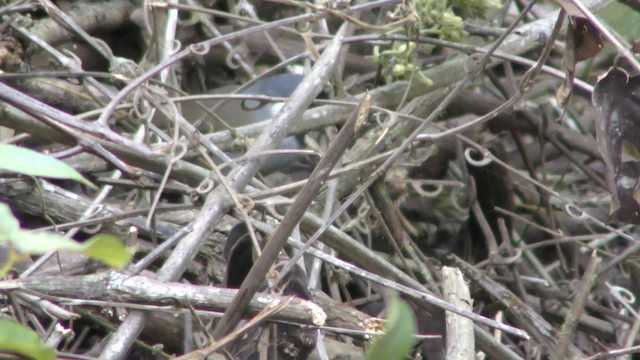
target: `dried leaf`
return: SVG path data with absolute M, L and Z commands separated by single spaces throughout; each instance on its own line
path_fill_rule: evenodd
M 594 88 L 593 97 L 593 102 L 599 112 L 596 129 L 598 142 L 601 153 L 606 162 L 607 182 L 612 195 L 611 208 L 611 221 L 619 221 L 629 223 L 640 223 L 640 150 L 640 138 L 636 135 L 640 134 L 640 125 L 638 117 L 640 113 L 640 103 L 638 93 L 640 86 L 640 77 L 630 77 L 623 69 L 613 67 L 602 77 L 601 77 Z
M 557 101 L 565 108 L 571 95 L 575 74 L 575 67 L 577 62 L 592 58 L 602 50 L 603 46 L 602 40 L 597 29 L 593 26 L 589 20 L 585 18 L 569 16 L 570 24 L 567 28 L 565 57 L 563 59 L 563 67 L 566 75 L 566 79 L 558 89 L 556 93 Z
M 592 58 L 602 50 L 603 46 L 602 39 L 598 30 L 588 19 L 580 18 L 570 18 L 571 29 L 570 31 L 573 36 L 573 43 L 576 63 L 577 62 Z

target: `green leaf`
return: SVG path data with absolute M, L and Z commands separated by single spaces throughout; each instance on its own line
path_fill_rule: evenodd
M 15 249 L 20 253 L 37 255 L 44 254 L 50 251 L 72 251 L 81 252 L 83 249 L 83 245 L 73 240 L 52 232 L 37 232 L 22 230 L 12 242 Z
M 417 325 L 413 312 L 407 303 L 398 297 L 391 298 L 388 310 L 388 316 L 385 326 L 385 334 L 380 337 L 373 340 L 371 345 L 367 349 L 365 356 L 365 360 L 400 360 L 405 359 L 412 349 L 416 342 L 415 336 L 417 332 Z
M 18 253 L 13 247 L 4 245 L 0 245 L 0 278 L 2 278 L 17 264 L 24 261 L 28 260 L 29 256 L 22 254 Z
M 102 262 L 115 269 L 121 269 L 130 261 L 135 253 L 135 248 L 131 247 L 125 247 L 122 241 L 115 236 L 106 234 L 99 234 L 94 236 L 82 244 L 85 246 L 83 253 L 91 258 Z
M 16 262 L 20 260 L 20 257 L 13 248 L 11 241 L 21 231 L 19 223 L 12 213 L 10 209 L 6 204 L 0 203 L 0 279 L 2 278 L 12 269 Z
M 44 254 L 50 251 L 68 251 L 79 252 L 95 260 L 100 261 L 113 268 L 120 269 L 130 261 L 135 253 L 135 248 L 125 246 L 120 239 L 115 236 L 106 234 L 99 234 L 84 242 L 80 243 L 53 232 L 37 232 L 21 229 L 18 222 L 6 204 L 0 203 L 0 243 L 8 253 L 7 263 L 11 266 L 16 261 L 20 259 L 20 255 L 37 255 Z M 7 270 L 7 264 L 0 263 L 0 275 Z
M 28 328 L 12 320 L 6 319 L 0 319 L 0 353 L 7 353 L 18 354 L 22 356 L 38 360 L 55 360 L 56 357 L 53 349 L 45 346 L 40 340 L 37 334 Z
M 64 237 L 55 233 L 45 232 L 40 232 L 22 231 L 19 236 L 21 240 L 14 244 L 15 248 L 22 253 L 35 254 L 42 254 L 52 251 L 70 251 L 79 252 L 95 260 L 100 261 L 113 268 L 120 269 L 124 267 L 131 259 L 136 249 L 125 247 L 121 240 L 115 236 L 106 234 L 99 234 L 82 243 Z
M 0 144 L 0 170 L 4 170 L 27 175 L 59 179 L 71 179 L 86 185 L 94 189 L 98 188 L 84 177 L 72 167 L 61 161 L 49 156 L 28 149 L 6 144 Z
M 6 204 L 0 203 L 0 243 L 7 241 L 15 237 L 16 233 L 20 232 L 20 226 L 18 220 L 14 216 L 10 209 Z

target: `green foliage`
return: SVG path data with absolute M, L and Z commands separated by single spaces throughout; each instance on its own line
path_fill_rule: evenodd
M 52 157 L 27 149 L 11 145 L 4 144 L 0 144 L 0 170 L 4 170 L 17 173 L 35 176 L 59 179 L 67 179 L 74 180 L 95 189 L 95 185 L 85 178 L 73 168 L 65 163 Z
M 121 268 L 129 262 L 135 252 L 134 248 L 128 248 L 116 237 L 112 235 L 100 234 L 82 243 L 77 242 L 52 232 L 37 232 L 21 229 L 18 222 L 7 205 L 0 203 L 0 244 L 8 253 L 8 262 L 0 270 L 0 278 L 21 258 L 30 255 L 38 255 L 53 251 L 69 251 L 78 252 L 97 260 L 117 269 Z
M 419 19 L 421 26 L 419 30 L 421 35 L 435 35 L 441 39 L 460 42 L 468 35 L 464 29 L 464 21 L 461 16 L 456 15 L 450 6 L 447 1 L 442 1 L 423 0 L 415 2 L 415 9 Z
M 80 253 L 118 269 L 124 267 L 131 259 L 135 252 L 134 248 L 125 247 L 118 237 L 110 235 L 98 234 L 82 244 L 53 232 L 38 232 L 22 229 L 19 222 L 6 204 L 0 203 L 0 279 L 19 261 L 31 255 L 39 255 L 52 251 L 71 251 Z M 27 175 L 61 179 L 74 180 L 93 188 L 97 188 L 73 168 L 63 162 L 31 150 L 9 145 L 0 144 L 0 170 L 4 170 Z M 7 354 L 15 354 L 25 357 L 40 360 L 57 359 L 53 350 L 43 345 L 36 333 L 21 324 L 9 319 L 0 319 L 0 353 Z
M 97 234 L 81 244 L 84 246 L 80 250 L 81 252 L 92 259 L 100 261 L 113 268 L 120 269 L 130 262 L 135 252 L 135 247 L 125 247 L 121 240 L 116 236 L 108 234 Z
M 451 5 L 455 10 L 455 12 L 464 18 L 485 18 L 488 11 L 493 10 L 502 9 L 502 3 L 498 0 L 451 0 Z
M 388 316 L 385 325 L 385 334 L 378 338 L 375 338 L 367 349 L 365 355 L 365 360 L 400 360 L 405 359 L 412 349 L 416 342 L 415 336 L 417 332 L 417 324 L 413 312 L 406 302 L 397 297 L 391 299 L 388 310 Z
M 380 52 L 380 46 L 374 46 L 374 52 L 373 59 L 385 68 L 391 67 L 391 73 L 387 75 L 386 80 L 387 82 L 391 82 L 395 79 L 409 79 L 412 73 L 417 71 L 418 79 L 429 86 L 432 85 L 432 81 L 423 75 L 413 63 L 413 57 L 416 49 L 416 45 L 413 41 L 408 43 L 395 43 L 392 49 L 387 50 Z
M 16 262 L 30 255 L 37 255 L 52 251 L 70 251 L 79 252 L 91 258 L 102 262 L 114 268 L 121 268 L 129 262 L 135 252 L 134 248 L 126 248 L 117 237 L 110 235 L 96 235 L 82 244 L 52 232 L 36 232 L 22 229 L 18 221 L 6 204 L 0 203 L 0 250 L 4 264 L 0 261 L 0 279 L 13 267 Z M 2 319 L 0 323 L 0 353 L 12 353 L 35 359 L 56 359 L 53 350 L 44 346 L 34 332 L 22 325 L 10 320 Z
M 53 349 L 45 346 L 40 340 L 37 334 L 28 328 L 10 319 L 0 319 L 0 353 L 5 353 L 16 354 L 28 358 L 39 360 L 52 360 L 56 359 Z
M 414 2 L 413 8 L 420 22 L 420 28 L 419 30 L 422 35 L 437 35 L 441 40 L 462 41 L 467 35 L 464 29 L 464 19 L 471 18 L 484 18 L 488 10 L 501 8 L 501 3 L 497 0 L 419 0 Z
M 7 205 L 0 203 L 0 245 L 7 254 L 7 261 L 0 269 L 0 276 L 4 275 L 16 261 L 25 256 L 43 254 L 50 251 L 73 251 L 82 253 L 115 268 L 121 268 L 133 257 L 134 249 L 126 248 L 119 239 L 111 235 L 97 235 L 82 244 L 52 232 L 35 232 L 21 229 L 18 221 L 13 215 Z M 27 149 L 9 145 L 0 144 L 0 169 L 33 176 L 75 180 L 93 188 L 96 187 L 74 169 L 65 163 L 46 155 Z
M 414 37 L 415 35 L 437 37 L 444 40 L 460 42 L 466 38 L 467 34 L 464 28 L 464 20 L 470 18 L 484 18 L 489 10 L 502 8 L 499 0 L 418 0 L 404 4 L 399 5 L 389 17 L 396 18 L 408 17 L 408 13 L 418 20 L 412 27 L 405 28 L 408 37 Z M 415 71 L 418 80 L 430 86 L 432 81 L 425 77 L 420 71 L 420 66 L 415 61 L 416 44 L 412 42 L 407 43 L 395 43 L 391 49 L 381 51 L 380 46 L 375 46 L 372 59 L 383 67 L 387 69 L 385 79 L 388 83 L 396 79 L 407 80 Z M 428 45 L 420 45 L 420 53 L 429 53 L 434 46 Z M 398 32 L 397 28 L 392 32 Z

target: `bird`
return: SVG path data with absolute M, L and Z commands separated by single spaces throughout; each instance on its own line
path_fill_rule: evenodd
M 228 125 L 235 128 L 258 123 L 273 119 L 284 104 L 280 102 L 274 102 L 265 104 L 259 100 L 241 99 L 228 99 L 221 106 L 216 107 L 222 100 L 211 100 L 202 102 L 207 108 L 212 109 L 214 113 Z M 289 98 L 303 79 L 303 75 L 284 73 L 263 78 L 247 88 L 236 93 L 246 95 L 261 95 L 271 97 Z M 299 154 L 273 154 L 268 156 L 259 170 L 264 176 L 277 171 L 286 172 L 294 164 L 298 163 L 303 157 Z M 207 115 L 202 108 L 193 106 L 183 108 L 183 114 L 187 120 L 194 122 L 204 117 L 206 121 L 211 122 L 215 130 L 227 128 L 213 117 Z M 299 136 L 291 136 L 284 139 L 278 148 L 280 150 L 300 150 L 303 146 L 303 138 Z M 228 85 L 210 90 L 209 94 L 230 94 L 238 89 L 239 85 Z

